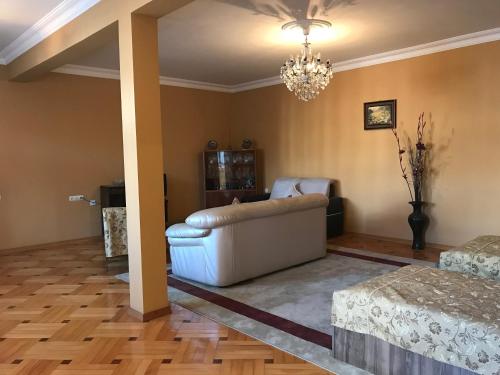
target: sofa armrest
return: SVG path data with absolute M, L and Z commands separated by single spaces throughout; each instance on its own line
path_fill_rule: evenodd
M 166 236 L 170 238 L 200 238 L 205 237 L 209 235 L 212 229 L 204 229 L 196 228 L 184 223 L 180 223 L 170 226 L 166 231 Z
M 265 193 L 267 194 L 259 194 L 248 196 L 246 196 L 242 197 L 241 202 L 242 203 L 248 203 L 261 201 L 268 200 L 270 197 L 270 193 Z

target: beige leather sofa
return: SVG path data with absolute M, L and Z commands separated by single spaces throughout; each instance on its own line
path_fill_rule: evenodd
M 258 202 L 237 204 L 198 211 L 187 218 L 186 223 L 173 225 L 166 232 L 170 246 L 170 253 L 172 260 L 172 272 L 178 276 L 215 286 L 225 286 L 322 257 L 326 255 L 326 228 L 325 215 L 328 199 L 322 194 L 310 194 L 291 198 L 275 199 Z

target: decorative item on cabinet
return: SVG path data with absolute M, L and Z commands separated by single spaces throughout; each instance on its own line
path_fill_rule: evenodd
M 231 150 L 209 151 L 204 151 L 203 156 L 204 204 L 205 208 L 217 207 L 231 204 L 235 198 L 241 199 L 245 197 L 257 194 L 257 174 L 256 151 L 252 149 L 235 151 Z
M 207 144 L 207 149 L 210 150 L 217 150 L 218 146 L 218 145 L 217 141 L 213 140 L 209 140 Z
M 243 139 L 241 146 L 242 149 L 246 150 L 251 149 L 254 145 L 252 140 L 247 138 L 245 139 Z

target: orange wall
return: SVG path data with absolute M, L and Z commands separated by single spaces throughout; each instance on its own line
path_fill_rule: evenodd
M 231 95 L 206 91 L 162 86 L 161 90 L 164 149 L 164 163 L 169 179 L 169 213 L 171 221 L 180 221 L 201 206 L 200 155 L 208 139 L 215 139 L 223 146 L 238 145 L 245 136 L 256 140 L 264 161 L 264 186 L 271 187 L 275 177 L 286 175 L 325 176 L 338 180 L 338 191 L 346 198 L 347 230 L 393 237 L 411 238 L 406 218 L 409 213 L 407 192 L 401 178 L 392 134 L 386 130 L 367 132 L 363 130 L 363 102 L 395 98 L 398 102 L 398 128 L 413 135 L 418 113 L 424 110 L 433 127 L 429 137 L 433 144 L 432 174 L 429 181 L 431 225 L 428 238 L 433 243 L 456 244 L 482 233 L 500 233 L 498 223 L 500 178 L 496 172 L 500 159 L 500 149 L 497 144 L 500 137 L 500 69 L 500 41 L 336 74 L 330 86 L 316 99 L 308 103 L 301 103 L 281 85 Z M 99 208 L 66 201 L 70 194 L 84 194 L 98 199 L 98 186 L 123 177 L 119 81 L 53 74 L 43 79 L 29 83 L 0 82 L 0 249 L 99 235 Z
M 338 180 L 339 191 L 346 199 L 347 231 L 409 239 L 411 235 L 406 219 L 410 211 L 408 192 L 401 177 L 394 138 L 390 130 L 363 131 L 363 102 L 397 98 L 397 124 L 399 129 L 414 136 L 418 114 L 424 110 L 430 129 L 426 139 L 432 142 L 432 173 L 429 179 L 430 192 L 426 198 L 430 203 L 429 212 L 431 219 L 427 240 L 438 243 L 458 244 L 480 234 L 500 233 L 499 219 L 500 209 L 499 186 L 500 140 L 500 41 L 335 74 L 328 88 L 310 103 L 301 103 L 282 85 L 239 93 L 233 96 L 231 139 L 234 143 L 245 137 L 253 138 L 264 152 L 265 166 L 265 185 L 271 187 L 275 177 L 287 175 L 310 176 L 325 176 Z
M 97 199 L 99 186 L 123 178 L 123 160 L 119 81 L 56 74 L 52 74 L 40 80 L 28 83 L 0 81 L 0 249 L 4 249 L 92 236 L 100 234 L 99 207 L 90 207 L 83 202 L 68 202 L 68 195 L 81 194 Z M 226 142 L 229 134 L 227 116 L 227 95 L 197 90 L 162 86 L 161 93 L 163 116 L 163 135 L 165 139 L 165 168 L 169 177 L 170 219 L 179 221 L 199 207 L 200 197 L 198 156 L 209 138 Z
M 230 94 L 166 86 L 161 86 L 165 170 L 166 169 L 168 177 L 169 213 L 169 220 L 175 222 L 183 221 L 188 215 L 202 207 L 202 192 L 201 153 L 205 148 L 208 140 L 214 139 L 223 147 L 227 146 L 229 141 L 229 106 Z
M 82 202 L 68 202 L 68 194 L 83 194 L 93 198 L 97 197 L 99 185 L 123 176 L 122 147 L 119 86 L 106 80 L 86 79 L 71 76 L 51 75 L 39 81 L 28 83 L 17 83 L 0 81 L 0 192 L 2 196 L 0 203 L 0 249 L 93 236 L 99 233 L 99 211 L 97 207 L 90 207 Z

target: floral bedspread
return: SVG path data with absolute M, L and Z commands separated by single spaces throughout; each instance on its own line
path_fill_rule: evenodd
M 500 281 L 500 236 L 480 236 L 462 246 L 441 253 L 440 257 L 439 268 L 454 271 L 472 274 L 473 275 Z
M 332 324 L 337 327 L 364 334 L 369 334 L 405 349 L 428 357 L 482 374 L 500 375 L 500 283 L 494 281 L 455 272 L 450 272 L 422 266 L 410 265 L 388 274 L 377 277 L 344 290 L 335 291 L 333 295 Z
M 102 208 L 103 216 L 104 238 L 105 252 L 106 257 L 113 257 L 128 254 L 127 238 L 126 207 L 107 207 L 109 208 Z

